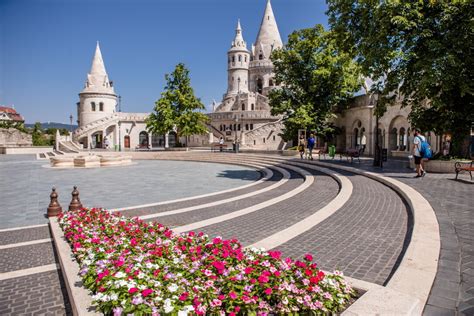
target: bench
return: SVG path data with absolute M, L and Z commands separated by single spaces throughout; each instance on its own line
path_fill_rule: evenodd
M 473 165 L 474 161 L 469 162 L 456 162 L 455 165 L 456 178 L 454 179 L 458 179 L 458 174 L 461 172 L 465 171 L 469 172 L 472 181 L 472 171 L 474 171 L 474 167 Z
M 223 151 L 227 149 L 227 145 L 225 144 L 213 144 L 211 148 L 211 152 L 213 152 L 217 150 L 218 148 L 218 151 Z
M 342 160 L 343 156 L 347 158 L 348 162 L 350 158 L 351 163 L 353 163 L 354 158 L 357 158 L 359 163 L 360 163 L 360 157 L 363 151 L 363 149 L 362 148 L 358 149 L 350 148 L 345 151 L 346 152 L 340 153 L 340 160 Z

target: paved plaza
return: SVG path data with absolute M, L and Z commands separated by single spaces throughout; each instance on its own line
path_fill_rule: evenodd
M 126 216 L 140 216 L 145 220 L 154 220 L 170 226 L 178 232 L 192 230 L 203 231 L 211 236 L 236 237 L 246 246 L 257 245 L 270 236 L 274 236 L 275 248 L 282 251 L 284 255 L 300 258 L 307 252 L 313 253 L 320 267 L 326 270 L 341 269 L 348 277 L 385 287 L 397 271 L 412 240 L 414 217 L 404 197 L 394 190 L 381 182 L 350 170 L 370 171 L 399 181 L 415 189 L 428 201 L 435 213 L 438 222 L 441 247 L 436 275 L 424 311 L 424 315 L 474 315 L 474 204 L 473 185 L 467 181 L 453 181 L 453 174 L 428 174 L 424 178 L 414 179 L 414 173 L 405 161 L 391 161 L 382 169 L 372 167 L 370 159 L 363 159 L 360 163 L 335 160 L 309 161 L 278 156 L 195 153 L 154 156 L 152 160 L 137 160 L 136 165 L 120 168 L 77 170 L 53 170 L 43 167 L 44 162 L 33 160 L 29 157 L 0 157 L 0 170 L 2 177 L 2 195 L 0 242 L 0 315 L 30 314 L 68 314 L 72 312 L 48 226 L 44 225 L 22 229 L 4 229 L 8 227 L 32 225 L 47 222 L 42 216 L 48 201 L 50 186 L 57 185 L 59 191 L 65 193 L 61 201 L 63 207 L 67 206 L 72 186 L 77 184 L 81 191 L 81 198 L 85 206 L 101 206 L 117 208 L 149 204 L 144 207 L 131 207 L 121 213 Z M 348 184 L 352 188 L 346 202 L 328 217 L 303 232 L 298 232 L 289 240 L 283 239 L 280 232 L 294 227 L 338 200 Z M 32 196 L 27 198 L 18 193 L 28 191 Z M 462 174 L 461 179 L 468 180 L 468 176 Z M 197 198 L 182 198 L 208 194 Z M 171 203 L 163 201 L 181 199 Z

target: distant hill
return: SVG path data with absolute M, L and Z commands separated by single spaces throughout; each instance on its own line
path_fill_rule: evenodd
M 71 125 L 70 124 L 66 124 L 53 122 L 48 122 L 44 123 L 41 123 L 42 130 L 43 129 L 54 128 L 61 129 L 59 128 L 64 128 L 69 130 L 71 127 Z M 30 128 L 31 128 L 34 126 L 34 122 L 33 124 L 28 123 L 30 124 L 25 124 L 25 127 Z M 79 126 L 75 125 L 72 125 L 73 130 L 77 128 Z

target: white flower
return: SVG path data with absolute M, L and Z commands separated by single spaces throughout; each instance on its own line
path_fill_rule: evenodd
M 111 295 L 110 293 L 110 300 L 114 301 L 118 300 L 118 295 L 116 293 L 112 293 Z
M 170 313 L 174 310 L 174 306 L 173 308 L 172 303 L 170 299 L 169 298 L 165 300 L 164 305 L 164 309 L 165 313 Z
M 120 271 L 116 273 L 115 276 L 117 278 L 123 278 L 127 276 L 126 274 L 121 271 Z
M 178 290 L 178 286 L 177 285 L 173 283 L 174 284 L 172 284 L 168 286 L 168 291 L 172 293 L 176 292 Z

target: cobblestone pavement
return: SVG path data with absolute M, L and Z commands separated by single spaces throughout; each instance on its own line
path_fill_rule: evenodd
M 4 245 L 13 244 L 31 241 L 43 239 L 50 238 L 50 234 L 48 226 L 44 225 L 44 226 L 26 229 L 22 229 L 11 231 L 0 232 L 0 245 Z
M 55 263 L 53 244 L 51 241 L 46 243 L 43 243 L 12 248 L 4 249 L 0 249 L 0 273 L 3 273 L 18 270 L 26 269 L 49 264 Z
M 470 181 L 469 174 L 460 174 L 459 178 L 464 181 L 454 181 L 455 174 L 439 174 L 429 173 L 423 178 L 413 178 L 415 174 L 413 170 L 409 169 L 407 161 L 389 161 L 382 170 L 372 167 L 370 160 L 363 160 L 360 164 L 354 163 L 350 166 L 385 174 L 411 186 L 419 192 L 429 201 L 435 212 L 439 223 L 441 242 L 441 248 L 437 274 L 426 306 L 424 310 L 424 315 L 474 315 L 474 185 Z M 333 163 L 341 163 L 337 161 L 329 161 Z
M 0 315 L 72 315 L 64 283 L 60 275 L 60 271 L 50 271 L 41 273 L 14 278 L 0 281 Z
M 49 162 L 34 160 L 34 156 L 24 155 L 0 155 L 0 217 L 0 229 L 5 228 L 42 224 L 47 222 L 44 216 L 48 204 L 52 186 L 56 186 L 58 192 L 61 205 L 66 208 L 71 199 L 71 192 L 74 185 L 78 186 L 83 204 L 92 207 L 102 207 L 110 209 L 164 201 L 220 191 L 245 185 L 253 182 L 262 176 L 259 172 L 248 167 L 200 162 L 161 161 L 151 160 L 140 160 L 129 166 L 102 168 L 78 169 L 61 169 L 45 168 Z
M 309 169 L 303 168 L 315 176 L 315 181 L 309 188 L 293 197 L 247 215 L 205 227 L 199 230 L 213 236 L 218 235 L 224 238 L 237 238 L 244 245 L 252 244 L 294 224 L 307 217 L 323 207 L 333 199 L 337 194 L 339 190 L 339 186 L 334 179 L 320 172 Z
M 160 217 L 156 219 L 152 219 L 151 221 L 155 220 L 165 225 L 172 227 L 184 225 L 233 212 L 245 208 L 258 204 L 281 195 L 285 194 L 285 193 L 294 189 L 303 183 L 303 178 L 298 174 L 292 170 L 288 170 L 291 176 L 288 182 L 274 189 L 246 199 L 242 199 L 227 203 L 194 211 Z

